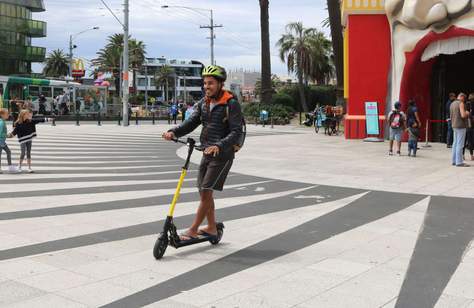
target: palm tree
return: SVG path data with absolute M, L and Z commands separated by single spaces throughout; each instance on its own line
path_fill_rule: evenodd
M 129 42 L 130 61 L 130 65 L 132 69 L 133 75 L 133 83 L 135 90 L 136 88 L 136 73 L 142 66 L 145 61 L 145 45 L 142 41 L 138 41 L 133 39 Z
M 259 0 L 260 8 L 260 16 L 261 38 L 261 94 L 261 99 L 262 103 L 267 104 L 271 103 L 272 97 L 271 65 L 270 45 L 269 22 L 269 0 Z
M 43 69 L 43 74 L 48 77 L 54 77 L 58 78 L 63 76 L 67 76 L 69 72 L 69 60 L 65 53 L 61 49 L 56 49 L 49 53 L 49 54 L 46 58 L 44 63 L 45 65 Z
M 332 43 L 334 56 L 334 62 L 336 69 L 337 84 L 339 89 L 343 89 L 344 85 L 344 70 L 343 47 L 343 41 L 341 19 L 341 10 L 339 1 L 331 0 L 327 0 L 327 5 L 329 16 L 329 22 L 331 30 Z M 342 92 L 338 91 L 340 93 Z
M 169 87 L 170 80 L 174 85 L 175 81 L 175 78 L 176 74 L 174 69 L 171 66 L 167 65 L 162 65 L 156 73 L 154 78 L 155 84 L 157 88 L 166 86 L 165 87 L 164 92 L 164 97 L 165 101 L 168 101 Z
M 331 41 L 326 38 L 324 33 L 320 31 L 315 30 L 310 40 L 313 54 L 312 55 L 312 69 L 309 75 L 311 79 L 319 84 L 326 84 L 328 80 L 334 75 L 334 70 L 332 61 L 333 57 L 332 52 L 332 46 Z
M 314 37 L 317 30 L 313 28 L 305 29 L 301 22 L 296 22 L 286 25 L 286 33 L 278 40 L 277 45 L 280 49 L 280 59 L 287 64 L 288 72 L 296 74 L 298 81 L 298 85 L 301 104 L 304 112 L 308 112 L 308 108 L 304 91 L 304 85 L 310 78 L 313 70 L 314 50 Z
M 121 61 L 123 50 L 123 34 L 116 34 L 109 36 L 106 46 L 97 52 L 97 58 L 92 60 L 92 63 L 98 68 L 103 71 L 112 73 L 114 78 L 117 97 L 119 95 L 121 86 L 120 81 Z M 129 39 L 129 58 L 130 68 L 135 70 L 143 64 L 146 52 L 144 43 L 133 39 Z

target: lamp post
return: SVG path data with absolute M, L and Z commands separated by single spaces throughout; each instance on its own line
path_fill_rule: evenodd
M 223 27 L 223 25 L 218 25 L 214 24 L 213 14 L 213 10 L 211 9 L 198 8 L 183 6 L 175 6 L 163 5 L 162 7 L 163 9 L 172 8 L 178 8 L 190 10 L 194 11 L 208 18 L 210 17 L 210 25 L 208 25 L 200 26 L 201 30 L 203 28 L 210 29 L 210 44 L 211 52 L 210 56 L 211 64 L 215 66 L 214 47 L 214 42 L 215 38 L 214 29 L 217 28 Z M 201 13 L 201 11 L 205 11 L 210 13 L 210 16 Z
M 70 35 L 69 40 L 69 75 L 72 79 L 72 71 L 73 53 L 73 49 L 77 47 L 74 45 L 73 44 L 73 39 L 82 34 L 89 31 L 95 30 L 99 30 L 99 27 L 95 26 L 97 27 L 90 28 L 82 31 L 75 34 Z

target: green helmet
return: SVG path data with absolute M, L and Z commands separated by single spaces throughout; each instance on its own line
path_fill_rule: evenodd
M 224 68 L 220 66 L 212 65 L 210 65 L 205 67 L 202 73 L 202 77 L 207 77 L 211 76 L 222 82 L 225 82 L 227 78 L 227 74 Z

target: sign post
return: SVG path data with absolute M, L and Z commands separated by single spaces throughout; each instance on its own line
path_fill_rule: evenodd
M 367 137 L 363 140 L 366 142 L 383 142 L 383 139 L 379 138 L 380 130 L 379 121 L 378 102 L 365 102 L 366 122 L 366 135 Z

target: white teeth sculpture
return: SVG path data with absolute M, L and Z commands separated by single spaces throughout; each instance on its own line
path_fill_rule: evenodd
M 415 99 L 421 112 L 423 124 L 426 119 L 443 114 L 440 102 L 434 104 L 441 92 L 437 92 L 436 97 L 431 95 L 433 91 L 432 78 L 439 78 L 435 73 L 440 55 L 453 55 L 466 51 L 474 50 L 474 0 L 342 0 L 342 21 L 345 28 L 345 70 L 346 74 L 345 93 L 348 100 L 348 115 L 346 119 L 346 138 L 365 138 L 365 115 L 364 102 L 379 101 L 379 111 L 382 116 L 388 114 L 396 101 L 401 101 L 404 110 L 407 106 L 408 100 Z M 463 91 L 474 91 L 474 80 L 471 90 L 461 86 Z M 474 61 L 471 57 L 467 56 L 465 62 Z M 463 72 L 472 76 L 472 72 Z M 364 77 L 367 81 L 364 85 Z
M 421 61 L 425 62 L 436 57 L 441 54 L 453 54 L 463 51 L 474 49 L 474 39 L 469 35 L 463 35 L 462 31 L 454 31 L 454 29 L 474 30 L 474 16 L 473 5 L 474 1 L 470 0 L 385 0 L 385 7 L 391 27 L 392 35 L 392 63 L 391 94 L 392 102 L 407 98 L 399 96 L 405 91 L 402 87 L 402 80 L 404 71 L 416 70 L 416 68 L 405 67 L 406 63 L 406 53 L 413 52 L 419 42 L 431 32 L 438 33 L 439 37 L 432 36 L 428 45 L 422 50 Z

